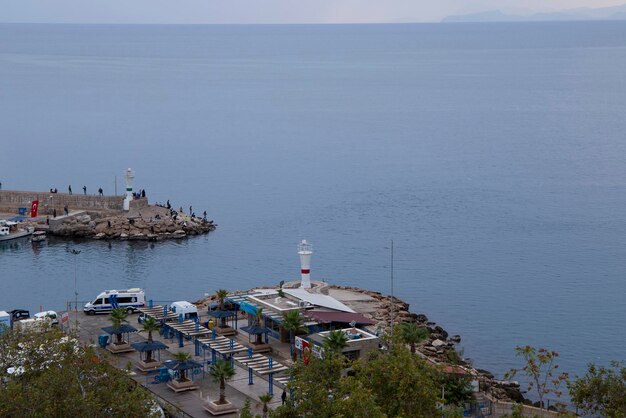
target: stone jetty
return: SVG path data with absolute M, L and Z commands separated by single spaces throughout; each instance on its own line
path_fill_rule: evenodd
M 16 215 L 22 207 L 30 211 L 32 201 L 38 201 L 38 216 L 25 220 L 34 224 L 36 228 L 45 230 L 51 235 L 70 238 L 80 238 L 122 240 L 156 240 L 177 239 L 212 232 L 217 226 L 213 221 L 158 205 L 150 205 L 144 196 L 130 201 L 130 210 L 123 211 L 123 196 L 109 196 L 40 192 L 28 192 L 0 190 L 0 212 L 7 217 Z
M 152 240 L 179 239 L 194 235 L 205 234 L 217 228 L 214 222 L 176 212 L 175 217 L 171 215 L 168 209 L 149 206 L 140 210 L 133 217 L 125 214 L 112 214 L 93 212 L 88 212 L 66 217 L 59 222 L 51 223 L 49 231 L 52 235 L 67 237 L 80 237 L 98 239 L 144 240 Z

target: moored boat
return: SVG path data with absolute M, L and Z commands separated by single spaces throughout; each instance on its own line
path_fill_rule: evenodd
M 46 232 L 44 231 L 34 231 L 32 235 L 31 241 L 36 242 L 42 241 L 46 239 Z
M 0 241 L 5 241 L 13 239 L 20 238 L 28 236 L 32 234 L 35 228 L 29 226 L 24 228 L 20 227 L 19 223 L 11 221 L 0 220 Z

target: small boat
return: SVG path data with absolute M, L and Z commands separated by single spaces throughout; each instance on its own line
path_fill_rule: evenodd
M 31 241 L 36 242 L 44 241 L 46 238 L 46 232 L 44 231 L 34 231 L 32 235 Z
M 2 220 L 0 220 L 0 241 L 5 241 L 13 239 L 20 238 L 28 236 L 32 234 L 35 228 L 31 227 L 21 228 L 17 222 Z

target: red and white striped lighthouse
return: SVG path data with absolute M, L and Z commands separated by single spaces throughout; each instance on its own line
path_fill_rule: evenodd
M 300 258 L 301 266 L 301 284 L 300 288 L 304 288 L 306 289 L 311 288 L 310 275 L 310 264 L 312 252 L 312 245 L 306 242 L 306 240 L 302 240 L 298 247 L 298 254 Z

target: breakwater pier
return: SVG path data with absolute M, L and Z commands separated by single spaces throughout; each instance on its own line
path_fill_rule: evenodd
M 151 240 L 180 239 L 189 236 L 209 233 L 216 228 L 215 223 L 204 216 L 200 217 L 192 213 L 185 213 L 181 208 L 177 210 L 160 205 L 150 205 L 146 196 L 139 196 L 129 201 L 128 211 L 124 209 L 125 196 L 115 196 L 23 191 L 0 190 L 0 217 L 7 218 L 18 216 L 25 222 L 33 225 L 36 229 L 45 230 L 52 235 L 71 238 L 110 239 L 131 240 Z

